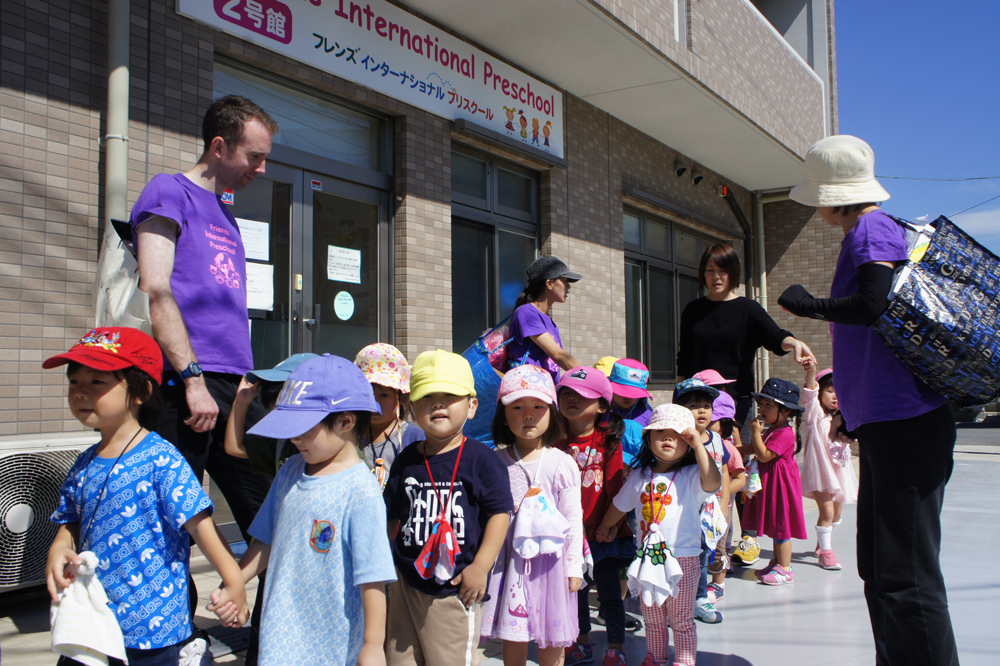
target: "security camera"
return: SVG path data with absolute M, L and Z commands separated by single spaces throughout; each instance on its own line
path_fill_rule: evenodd
M 687 165 L 686 165 L 679 160 L 675 160 L 673 167 L 674 172 L 676 177 L 680 178 L 686 173 L 688 169 Z
M 699 185 L 704 178 L 704 174 L 696 170 L 692 172 L 692 181 L 695 186 Z

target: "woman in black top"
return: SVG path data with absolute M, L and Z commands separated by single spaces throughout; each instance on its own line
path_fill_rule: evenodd
M 677 361 L 678 382 L 704 370 L 713 369 L 727 379 L 735 379 L 735 383 L 718 387 L 730 393 L 737 403 L 735 421 L 742 427 L 752 404 L 751 393 L 756 390 L 753 366 L 756 349 L 763 347 L 778 355 L 794 352 L 796 362 L 803 363 L 808 359 L 816 361 L 809 347 L 787 331 L 780 328 L 757 302 L 733 293 L 740 283 L 740 267 L 738 255 L 728 243 L 718 243 L 706 248 L 699 266 L 699 281 L 706 295 L 688 304 L 682 313 Z

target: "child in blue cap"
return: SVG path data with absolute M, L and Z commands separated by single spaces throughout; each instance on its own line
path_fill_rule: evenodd
M 240 563 L 246 581 L 267 569 L 259 663 L 263 666 L 299 663 L 349 664 L 382 662 L 386 615 L 385 583 L 397 579 L 386 534 L 386 514 L 379 487 L 358 455 L 357 440 L 379 408 L 365 374 L 348 360 L 327 354 L 302 363 L 286 380 L 273 411 L 247 432 L 251 435 L 290 440 L 300 452 L 282 465 L 249 531 L 254 539 Z M 224 622 L 235 609 L 227 605 L 216 612 Z

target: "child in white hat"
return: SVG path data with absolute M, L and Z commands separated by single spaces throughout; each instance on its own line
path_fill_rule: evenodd
M 598 540 L 607 542 L 615 537 L 618 520 L 633 508 L 639 519 L 639 529 L 635 536 L 639 551 L 629 570 L 629 589 L 641 601 L 646 630 L 648 654 L 643 666 L 659 666 L 668 663 L 668 626 L 674 630 L 675 662 L 692 666 L 696 663 L 697 633 L 694 618 L 694 600 L 700 577 L 701 525 L 701 504 L 720 488 L 721 476 L 696 429 L 694 417 L 689 409 L 675 404 L 657 406 L 644 430 L 644 445 L 637 462 L 637 466 L 615 498 L 597 532 Z

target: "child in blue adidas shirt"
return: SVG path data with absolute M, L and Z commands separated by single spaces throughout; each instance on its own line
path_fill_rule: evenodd
M 244 623 L 247 615 L 244 579 L 210 516 L 213 507 L 194 472 L 176 448 L 149 429 L 157 422 L 163 402 L 158 390 L 162 374 L 162 353 L 153 339 L 134 328 L 101 328 L 92 330 L 67 352 L 47 359 L 42 366 L 47 369 L 68 364 L 68 399 L 71 412 L 83 425 L 101 431 L 101 442 L 81 454 L 61 488 L 59 505 L 50 520 L 61 525 L 48 554 L 47 585 L 54 602 L 60 603 L 62 590 L 72 584 L 74 567 L 80 564 L 79 552 L 92 551 L 98 561 L 95 575 L 105 591 L 122 631 L 126 656 L 131 666 L 177 664 L 192 630 L 188 591 L 189 537 L 193 539 L 224 580 L 217 599 L 233 609 L 232 622 Z M 63 655 L 59 665 L 79 663 Z M 112 665 L 123 663 L 118 659 L 109 659 Z
M 384 664 L 386 608 L 385 583 L 396 580 L 386 529 L 386 517 L 380 487 L 357 454 L 358 433 L 366 432 L 372 413 L 381 413 L 364 373 L 348 360 L 327 354 L 302 363 L 286 380 L 274 409 L 247 432 L 251 435 L 290 440 L 300 452 L 282 465 L 249 531 L 254 539 L 240 563 L 246 581 L 267 570 L 258 662 L 262 666 L 287 666 L 300 663 L 344 666 Z M 237 610 L 235 606 L 218 604 L 217 614 L 225 622 L 231 622 Z M 222 591 L 215 591 L 213 603 Z

